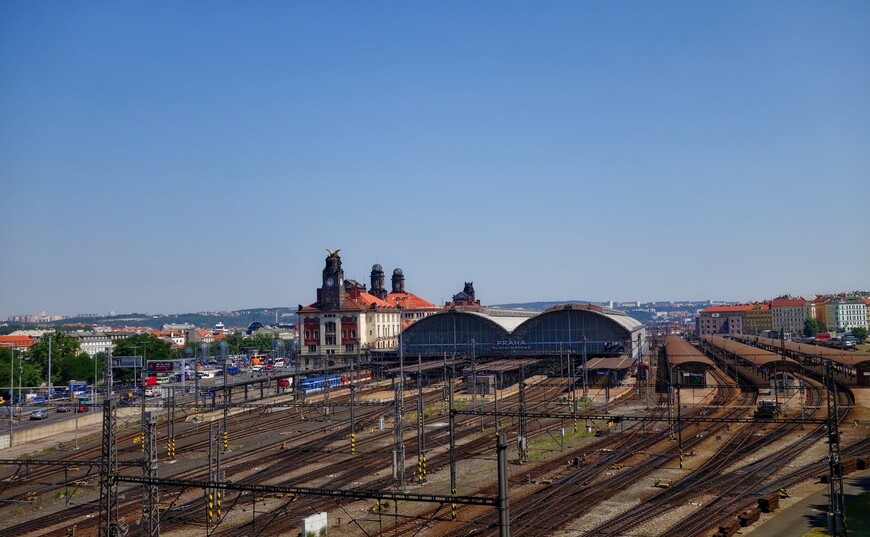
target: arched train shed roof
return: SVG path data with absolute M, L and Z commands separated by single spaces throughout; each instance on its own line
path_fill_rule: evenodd
M 565 304 L 539 313 L 531 312 L 502 311 L 492 308 L 477 311 L 455 308 L 423 318 L 405 329 L 401 337 L 403 352 L 413 355 L 438 356 L 455 353 L 494 356 L 516 356 L 555 355 L 561 353 L 585 353 L 589 356 L 616 356 L 637 353 L 637 341 L 643 331 L 643 324 L 621 312 L 591 305 Z
M 669 366 L 676 367 L 688 364 L 697 364 L 712 368 L 716 367 L 714 362 L 702 353 L 694 346 L 684 339 L 675 335 L 666 336 L 665 343 L 665 349 Z
M 739 356 L 753 363 L 759 367 L 765 367 L 772 364 L 780 363 L 784 360 L 781 355 L 770 352 L 760 348 L 730 340 L 720 336 L 714 336 L 706 335 L 701 337 L 714 345 Z M 799 366 L 798 362 L 790 358 L 784 359 L 790 366 Z
M 841 365 L 852 367 L 860 364 L 865 367 L 870 366 L 870 354 L 841 350 L 804 343 L 797 343 L 788 341 L 784 343 L 785 349 L 794 352 L 814 357 L 819 359 L 830 360 Z M 779 348 L 782 344 L 781 340 L 749 335 L 734 335 L 733 338 L 752 344 L 759 344 L 764 345 L 770 348 Z

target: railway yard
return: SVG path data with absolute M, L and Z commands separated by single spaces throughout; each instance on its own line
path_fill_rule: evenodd
M 313 389 L 303 398 L 290 389 L 223 403 L 219 396 L 207 405 L 178 401 L 171 411 L 150 404 L 151 426 L 142 428 L 139 415 L 110 418 L 115 442 L 107 442 L 106 420 L 74 449 L 70 442 L 4 459 L 0 471 L 0 535 L 61 537 L 108 535 L 100 503 L 117 509 L 118 534 L 153 535 L 176 536 L 295 536 L 301 533 L 301 519 L 326 511 L 329 536 L 493 536 L 508 533 L 515 536 L 673 536 L 746 534 L 805 496 L 830 487 L 830 454 L 841 460 L 834 477 L 863 469 L 870 458 L 870 388 L 855 385 L 855 361 L 776 352 L 769 342 L 706 337 L 697 347 L 671 335 L 649 358 L 649 368 L 606 390 L 600 382 L 581 389 L 576 371 L 570 376 L 531 374 L 485 395 L 467 393 L 467 377 L 416 378 L 382 375 L 355 384 Z M 506 439 L 506 479 L 500 483 L 497 437 Z M 110 484 L 115 504 L 100 495 Z M 840 432 L 833 445 L 829 442 L 834 422 Z M 116 450 L 116 466 L 107 461 L 107 450 Z M 400 378 L 410 378 L 402 391 L 393 388 Z

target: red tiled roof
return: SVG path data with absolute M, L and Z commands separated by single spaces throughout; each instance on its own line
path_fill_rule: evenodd
M 806 300 L 802 299 L 777 298 L 771 301 L 771 307 L 802 307 L 808 304 Z
M 349 305 L 352 307 L 356 306 L 363 309 L 380 308 L 393 308 L 393 306 L 387 302 L 375 296 L 363 291 L 348 293 L 345 296 L 345 301 L 342 305 L 342 310 Z
M 389 293 L 386 300 L 391 305 L 405 309 L 412 308 L 438 308 L 434 304 L 418 296 L 411 293 Z
M 731 305 L 711 306 L 702 310 L 702 313 L 715 313 L 738 312 L 752 311 L 754 309 L 754 305 L 750 304 L 741 304 L 739 305 Z
M 369 310 L 373 308 L 382 308 L 395 309 L 395 307 L 383 300 L 375 296 L 363 291 L 352 290 L 344 294 L 344 300 L 341 305 L 340 310 L 356 310 L 360 311 Z M 314 313 L 322 311 L 318 301 L 300 309 L 298 313 Z
M 11 335 L 0 336 L 0 346 L 7 347 L 28 347 L 33 346 L 37 340 L 29 336 Z

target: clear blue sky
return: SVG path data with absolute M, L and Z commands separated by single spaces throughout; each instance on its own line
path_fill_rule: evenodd
M 736 300 L 870 288 L 870 2 L 120 2 L 0 2 L 0 273 L 0 316 L 29 313 L 178 312 L 311 303 L 328 248 L 340 248 L 346 276 L 367 283 L 372 263 L 404 268 L 407 289 L 440 304 L 472 280 L 483 303 L 568 299 L 613 300 L 715 299 Z

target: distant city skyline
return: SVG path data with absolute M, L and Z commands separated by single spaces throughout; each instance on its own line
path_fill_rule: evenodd
M 441 305 L 471 280 L 484 304 L 566 299 L 655 301 L 676 298 L 736 301 L 870 288 L 870 211 L 866 211 L 870 130 L 870 3 L 580 3 L 299 4 L 267 1 L 248 6 L 229 1 L 100 5 L 51 2 L 0 2 L 0 220 L 5 253 L 0 257 L 0 318 L 32 312 L 172 312 L 245 309 L 260 304 L 313 303 L 327 249 L 340 248 L 347 277 L 366 283 L 372 264 L 404 269 L 408 290 Z
M 140 315 L 175 315 L 198 314 L 219 316 L 242 311 L 258 311 L 284 308 L 294 310 L 292 305 L 271 305 L 269 306 L 252 306 L 230 309 L 204 310 L 164 311 L 155 312 L 149 311 L 117 311 L 111 310 L 105 313 L 74 314 L 49 312 L 43 310 L 37 313 L 17 313 L 0 316 L 0 322 L 45 322 L 43 321 L 31 321 L 11 320 L 10 317 L 22 317 L 27 316 L 38 317 L 47 316 L 50 322 L 71 318 L 94 317 L 98 318 L 139 314 Z M 689 303 L 748 303 L 769 301 L 777 297 L 765 297 L 743 300 L 733 300 L 712 298 L 696 299 L 664 299 L 652 301 L 628 300 L 592 300 L 573 298 L 547 300 L 545 299 L 520 302 L 488 303 L 483 305 L 500 306 L 511 306 L 515 305 L 552 302 L 557 303 L 580 302 L 588 302 L 600 304 L 611 304 L 615 307 L 625 307 L 629 304 L 636 304 L 640 307 L 656 303 L 684 304 Z M 858 292 L 870 295 L 870 290 L 850 290 L 831 293 L 812 293 L 805 295 L 790 295 L 807 297 L 845 294 Z M 435 304 L 442 307 L 444 304 Z

